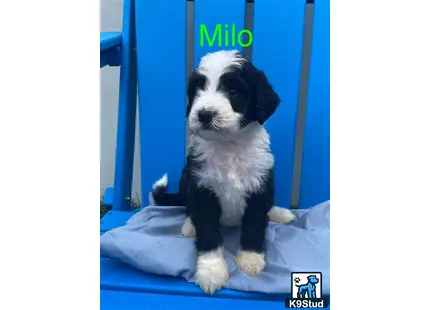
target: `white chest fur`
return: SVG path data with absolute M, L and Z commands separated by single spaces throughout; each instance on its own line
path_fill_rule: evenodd
M 222 207 L 221 224 L 224 226 L 236 226 L 240 225 L 243 214 L 246 208 L 246 198 L 251 193 L 259 191 L 269 169 L 273 167 L 274 161 L 273 155 L 270 152 L 270 142 L 269 135 L 263 127 L 259 126 L 251 129 L 239 139 L 232 141 L 205 140 L 198 136 L 190 135 L 189 144 L 198 154 L 197 159 L 204 163 L 203 168 L 198 170 L 193 171 L 199 181 L 198 185 L 206 187 L 212 190 L 217 196 Z

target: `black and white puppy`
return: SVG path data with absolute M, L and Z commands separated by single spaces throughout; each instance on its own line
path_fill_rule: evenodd
M 265 233 L 269 218 L 273 217 L 275 221 L 288 223 L 294 216 L 288 210 L 275 207 L 271 209 L 274 203 L 274 158 L 271 153 L 269 136 L 263 125 L 274 113 L 280 103 L 280 99 L 263 72 L 259 70 L 236 51 L 220 51 L 205 55 L 189 80 L 187 88 L 188 102 L 186 115 L 189 133 L 186 164 L 183 170 L 178 193 L 167 193 L 167 175 L 156 182 L 151 194 L 157 205 L 185 205 L 187 216 L 182 233 L 189 236 L 196 234 L 196 246 L 198 253 L 195 281 L 203 291 L 211 294 L 223 287 L 229 278 L 228 266 L 223 256 L 223 243 L 220 226 L 241 227 L 240 248 L 237 253 L 235 263 L 242 271 L 251 276 L 257 276 L 265 267 L 265 254 L 264 249 Z

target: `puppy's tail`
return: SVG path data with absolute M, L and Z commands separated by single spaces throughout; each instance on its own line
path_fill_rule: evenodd
M 153 189 L 150 195 L 150 200 L 152 204 L 160 206 L 181 206 L 185 205 L 180 193 L 167 193 L 167 189 L 168 179 L 167 174 L 164 174 L 162 178 L 157 181 L 153 186 Z M 152 200 L 151 198 L 152 195 Z

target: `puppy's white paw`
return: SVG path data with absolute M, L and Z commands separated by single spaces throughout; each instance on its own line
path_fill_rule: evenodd
M 202 254 L 199 254 L 197 261 L 197 264 L 195 276 L 195 281 L 205 293 L 209 294 L 213 294 L 218 290 L 222 288 L 227 282 L 229 278 L 228 267 L 226 262 L 223 256 L 223 252 L 221 248 L 217 249 L 217 250 Z
M 182 232 L 181 232 L 184 237 L 193 237 L 197 234 L 196 233 L 195 227 L 190 217 L 187 217 L 182 227 Z
M 264 253 L 260 253 L 252 252 L 248 251 L 238 250 L 235 260 L 236 265 L 245 273 L 250 276 L 257 276 L 266 266 Z
M 271 221 L 281 224 L 287 224 L 295 220 L 297 218 L 296 217 L 293 212 L 292 212 L 288 209 L 279 207 L 277 206 L 273 206 L 268 213 L 268 216 Z

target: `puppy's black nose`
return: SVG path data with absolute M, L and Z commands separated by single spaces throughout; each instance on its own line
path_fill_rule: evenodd
M 200 122 L 204 125 L 209 125 L 212 121 L 212 120 L 216 114 L 216 112 L 215 111 L 205 110 L 200 110 L 198 113 L 198 118 Z

